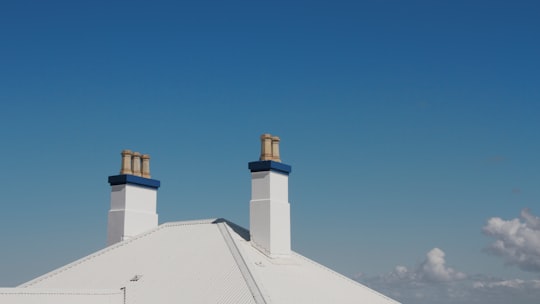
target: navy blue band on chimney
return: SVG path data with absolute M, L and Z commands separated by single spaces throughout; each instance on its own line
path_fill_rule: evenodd
M 248 168 L 249 168 L 251 172 L 272 171 L 288 175 L 292 170 L 291 166 L 282 163 L 269 160 L 264 160 L 266 161 L 257 161 L 251 162 L 248 164 Z
M 160 181 L 158 180 L 150 179 L 137 176 L 133 175 L 116 175 L 114 176 L 110 176 L 108 177 L 108 181 L 112 187 L 113 186 L 116 185 L 131 184 L 157 189 L 160 187 Z

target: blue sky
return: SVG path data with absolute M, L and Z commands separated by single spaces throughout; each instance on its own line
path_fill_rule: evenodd
M 106 239 L 106 222 L 110 190 L 106 176 L 118 173 L 122 148 L 152 154 L 152 176 L 162 181 L 158 202 L 160 222 L 217 217 L 223 217 L 247 227 L 250 179 L 247 163 L 258 158 L 260 134 L 267 132 L 281 136 L 282 160 L 294 168 L 289 180 L 294 250 L 407 303 L 494 303 L 493 298 L 512 297 L 514 303 L 532 303 L 540 293 L 540 223 L 536 226 L 540 212 L 540 122 L 540 38 L 539 4 L 534 1 L 380 1 L 95 1 L 84 4 L 68 1 L 2 1 L 0 9 L 0 131 L 2 154 L 0 233 L 0 285 L 13 286 L 104 247 Z M 526 240 L 516 252 L 525 254 L 520 263 L 508 252 L 488 248 L 498 239 L 509 243 L 515 236 L 490 224 L 490 218 L 502 218 L 507 228 L 518 221 Z M 428 275 L 430 269 L 442 270 L 442 276 Z

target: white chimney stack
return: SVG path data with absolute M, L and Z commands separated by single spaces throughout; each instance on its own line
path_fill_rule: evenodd
M 157 205 L 157 190 L 160 186 L 160 181 L 156 180 L 150 178 L 150 156 L 146 154 L 141 156 L 138 152 L 132 152 L 129 150 L 123 150 L 121 154 L 122 156 L 122 166 L 120 171 L 120 175 L 109 176 L 108 181 L 112 187 L 111 196 L 111 206 L 108 216 L 108 233 L 107 244 L 110 245 L 128 239 L 158 226 L 158 217 L 156 209 Z
M 288 199 L 288 176 L 291 171 L 291 166 L 281 163 L 279 152 L 279 137 L 264 133 L 261 137 L 261 152 L 260 161 L 249 162 L 249 167 L 252 177 L 252 192 L 250 204 L 250 240 L 252 245 L 271 258 L 280 258 L 289 256 L 291 249 L 290 216 L 290 205 Z

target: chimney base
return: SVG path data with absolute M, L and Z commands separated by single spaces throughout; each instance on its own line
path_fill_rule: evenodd
M 157 199 L 157 190 L 161 183 L 157 180 L 149 179 L 131 175 L 118 175 L 109 177 L 109 182 L 112 188 L 111 195 L 111 207 L 108 216 L 108 233 L 107 244 L 110 245 L 128 239 L 158 226 L 158 215 L 156 211 Z
M 290 205 L 288 201 L 288 176 L 291 170 L 290 166 L 273 161 L 260 161 L 248 163 L 250 168 L 252 177 L 252 192 L 250 204 L 250 239 L 253 246 L 271 258 L 281 258 L 290 256 L 291 247 L 290 228 Z

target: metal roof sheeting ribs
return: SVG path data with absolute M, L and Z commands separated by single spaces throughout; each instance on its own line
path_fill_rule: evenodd
M 300 255 L 293 252 L 288 258 L 270 258 L 252 246 L 249 240 L 249 231 L 223 219 L 167 223 L 131 239 L 118 243 L 42 276 L 21 286 L 16 290 L 27 290 L 31 293 L 44 289 L 76 290 L 80 289 L 111 290 L 125 290 L 125 300 L 126 304 L 181 303 L 261 304 L 341 303 L 393 304 L 397 302 Z M 88 303 L 84 298 L 71 303 Z M 61 303 L 53 300 L 38 303 Z M 111 304 L 117 304 L 115 294 Z M 28 304 L 25 302 L 11 302 L 19 304 Z M 108 301 L 97 301 L 104 304 Z

